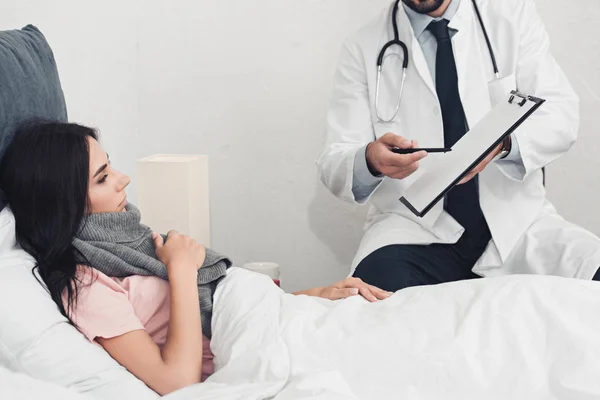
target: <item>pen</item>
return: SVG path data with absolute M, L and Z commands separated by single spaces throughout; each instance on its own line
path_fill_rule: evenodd
M 411 154 L 420 151 L 425 151 L 429 153 L 444 153 L 452 151 L 452 149 L 450 148 L 410 148 L 404 149 L 396 148 L 392 148 L 392 152 L 396 153 L 397 154 Z

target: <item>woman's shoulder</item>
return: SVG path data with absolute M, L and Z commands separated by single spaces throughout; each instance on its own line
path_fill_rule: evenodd
M 119 293 L 126 294 L 125 289 L 112 278 L 92 267 L 78 264 L 76 276 L 79 286 L 78 290 L 81 293 L 102 287 Z
M 78 266 L 77 275 L 78 284 L 77 297 L 70 310 L 70 316 L 72 321 L 89 340 L 93 340 L 98 336 L 109 338 L 137 329 L 143 329 L 143 326 L 137 317 L 133 306 L 129 300 L 127 291 L 114 280 L 96 269 L 85 266 Z

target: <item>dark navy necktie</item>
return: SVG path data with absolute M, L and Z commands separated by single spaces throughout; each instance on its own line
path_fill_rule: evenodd
M 458 88 L 458 77 L 447 20 L 443 19 L 438 21 L 432 21 L 427 28 L 437 40 L 436 67 L 436 89 L 442 112 L 445 147 L 452 147 L 467 131 L 467 123 Z M 446 196 L 445 208 L 468 232 L 485 221 L 479 203 L 478 180 L 476 176 L 465 184 L 455 186 Z

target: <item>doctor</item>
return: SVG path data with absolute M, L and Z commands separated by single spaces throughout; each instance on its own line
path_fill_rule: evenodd
M 589 232 L 564 220 L 546 198 L 542 169 L 568 151 L 576 139 L 578 128 L 578 99 L 562 71 L 550 54 L 548 36 L 531 0 L 403 0 L 394 3 L 345 43 L 335 81 L 332 104 L 327 118 L 327 141 L 318 162 L 322 181 L 333 194 L 347 202 L 370 205 L 364 235 L 352 265 L 354 275 L 369 283 L 387 290 L 487 276 L 511 274 L 548 274 L 592 280 L 600 266 L 600 240 Z M 418 218 L 398 200 L 406 189 L 439 154 L 421 152 L 401 156 L 390 151 L 391 147 L 450 147 L 497 103 L 508 100 L 509 92 L 514 89 L 546 99 L 546 103 L 474 170 L 423 218 Z M 378 59 L 381 55 L 383 65 L 378 86 Z M 384 48 L 396 35 L 399 40 Z M 406 74 L 402 91 L 403 63 Z

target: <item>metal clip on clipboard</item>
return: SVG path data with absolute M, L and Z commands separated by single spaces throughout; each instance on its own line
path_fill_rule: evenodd
M 517 97 L 521 98 L 521 102 L 520 100 L 518 104 L 520 107 L 524 106 L 529 99 L 529 101 L 538 102 L 543 102 L 543 100 L 539 98 L 520 93 L 521 92 L 515 91 L 511 91 L 511 95 L 508 101 L 508 102 L 512 104 L 516 96 Z M 544 166 L 542 169 L 542 180 L 544 187 L 546 183 L 546 171 Z
M 521 99 L 521 101 L 519 101 L 518 105 L 522 107 L 523 106 L 527 103 L 527 101 L 537 102 L 541 102 L 545 101 L 541 99 L 536 97 L 521 93 L 515 90 L 512 90 L 514 91 L 510 91 L 511 95 L 508 101 L 512 105 L 515 98 L 516 97 L 522 98 Z
M 500 102 L 452 147 L 452 152 L 447 153 L 424 166 L 418 177 L 404 192 L 400 200 L 412 213 L 419 217 L 423 217 L 465 176 L 474 168 L 509 135 L 516 129 L 543 104 L 545 100 L 513 90 L 510 94 L 507 102 Z

